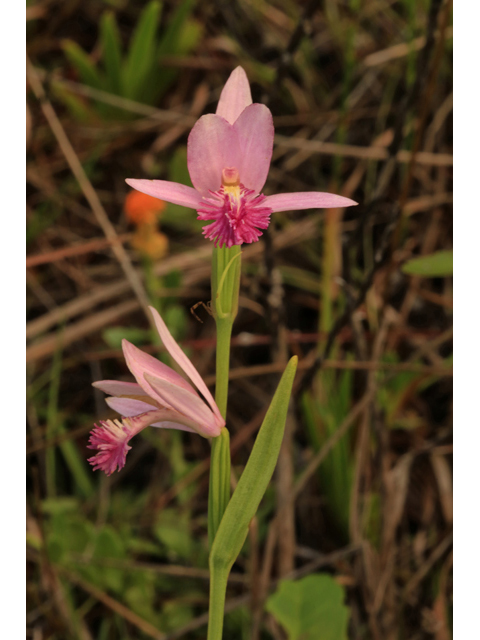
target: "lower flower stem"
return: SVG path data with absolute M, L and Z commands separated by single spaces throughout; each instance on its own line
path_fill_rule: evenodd
M 220 435 L 212 440 L 209 492 L 208 515 L 208 528 L 209 548 L 211 549 L 215 536 L 230 498 L 230 441 L 228 429 L 224 427 Z M 226 418 L 229 375 L 230 344 L 233 321 L 231 318 L 216 318 L 217 333 L 216 362 L 216 386 L 215 399 L 223 417 Z M 211 571 L 210 576 L 209 620 L 208 627 L 208 640 L 221 640 L 222 636 L 224 609 L 228 573 Z
M 224 246 L 213 250 L 212 263 L 212 308 L 216 323 L 217 336 L 216 355 L 216 383 L 215 400 L 223 418 L 226 419 L 228 395 L 230 352 L 230 345 L 233 322 L 237 313 L 239 292 L 241 263 L 241 246 L 235 246 L 228 248 Z M 212 440 L 208 514 L 208 528 L 209 546 L 211 550 L 217 532 L 230 499 L 230 447 L 228 430 L 224 427 L 219 436 Z M 223 566 L 218 566 L 218 558 L 209 557 L 214 566 L 210 566 L 210 588 L 208 640 L 221 640 L 228 573 Z
M 227 403 L 228 395 L 229 373 L 230 351 L 230 345 L 233 321 L 230 317 L 216 319 L 217 336 L 216 353 L 216 381 L 215 400 L 223 417 L 226 418 Z
M 223 428 L 220 435 L 212 440 L 209 492 L 208 521 L 208 528 L 209 546 L 211 546 L 227 505 L 230 498 L 230 441 L 228 429 Z M 226 417 L 228 391 L 230 348 L 230 342 L 233 321 L 229 318 L 217 318 L 216 378 L 216 402 L 223 417 Z
M 210 570 L 210 601 L 208 631 L 207 640 L 222 640 L 223 625 L 224 617 L 224 610 L 227 584 L 229 571 L 222 570 Z

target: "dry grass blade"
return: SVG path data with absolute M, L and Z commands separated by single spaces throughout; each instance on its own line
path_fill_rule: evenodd
M 94 598 L 105 605 L 109 609 L 119 615 L 125 620 L 130 623 L 140 631 L 155 640 L 166 640 L 167 636 L 130 609 L 97 587 L 93 585 L 74 573 L 62 567 L 58 567 L 59 572 L 73 584 L 77 586 Z
M 294 137 L 288 137 L 277 134 L 275 136 L 275 142 L 278 146 L 293 149 L 298 149 L 304 151 L 326 155 L 371 160 L 386 160 L 390 157 L 387 149 L 379 146 L 364 147 L 311 140 L 305 140 Z M 424 152 L 418 151 L 415 156 L 416 162 L 421 165 L 441 167 L 451 167 L 453 164 L 453 155 L 444 153 L 438 153 Z M 412 152 L 405 150 L 399 150 L 396 155 L 396 160 L 401 163 L 406 164 L 410 163 L 413 157 Z
M 47 264 L 70 257 L 82 255 L 92 252 L 101 250 L 109 247 L 115 242 L 123 243 L 131 238 L 131 234 L 122 234 L 113 240 L 109 239 L 95 240 L 45 253 L 27 256 L 26 263 L 26 268 L 37 266 L 43 264 Z

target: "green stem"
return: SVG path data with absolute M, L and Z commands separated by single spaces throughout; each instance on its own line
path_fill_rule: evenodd
M 210 472 L 208 517 L 208 528 L 209 546 L 211 547 L 225 510 L 230 498 L 230 442 L 228 429 L 223 428 L 220 436 L 213 439 L 212 444 Z M 215 399 L 223 418 L 226 418 L 228 394 L 229 366 L 231 333 L 233 321 L 229 318 L 217 318 L 216 381 Z
M 228 577 L 229 571 L 221 570 L 217 571 L 210 569 L 210 601 L 208 631 L 207 640 L 222 640 L 222 636 L 224 616 L 224 610 Z
M 230 498 L 230 440 L 228 431 L 224 426 L 220 435 L 212 440 L 209 491 L 208 518 L 208 529 L 209 549 L 212 545 L 217 531 Z
M 216 322 L 217 333 L 216 356 L 216 380 L 215 399 L 223 418 L 226 418 L 226 414 L 228 394 L 229 374 L 230 350 L 230 345 L 233 321 L 230 317 L 224 318 L 217 317 Z
M 212 262 L 212 308 L 216 323 L 217 336 L 216 355 L 216 385 L 215 400 L 223 418 L 226 419 L 227 411 L 231 336 L 233 323 L 237 313 L 240 281 L 241 246 L 214 248 Z M 219 436 L 213 439 L 212 444 L 210 474 L 208 514 L 208 530 L 209 546 L 211 550 L 217 532 L 230 499 L 230 447 L 228 430 L 224 427 Z M 208 639 L 221 640 L 228 573 L 222 570 L 218 571 L 211 567 L 210 576 L 210 593 Z

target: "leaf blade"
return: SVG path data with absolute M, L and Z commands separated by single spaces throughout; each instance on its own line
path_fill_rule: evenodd
M 432 254 L 413 258 L 404 263 L 402 267 L 402 272 L 408 275 L 414 275 L 424 277 L 447 277 L 453 275 L 453 250 L 445 250 L 443 251 L 438 251 Z

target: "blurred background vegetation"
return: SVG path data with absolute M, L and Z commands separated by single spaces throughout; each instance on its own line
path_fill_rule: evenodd
M 234 331 L 228 425 L 232 435 L 233 487 L 238 479 L 288 354 L 300 356 L 294 399 L 277 471 L 232 574 L 228 590 L 225 639 L 447 639 L 451 636 L 452 574 L 452 217 L 452 60 L 451 2 L 432 0 L 326 0 L 322 2 L 279 0 L 174 0 L 143 2 L 136 0 L 27 0 L 27 375 L 28 461 L 27 532 L 27 637 L 41 639 L 204 639 L 208 604 L 207 533 L 209 442 L 188 433 L 148 429 L 138 436 L 123 471 L 108 478 L 88 467 L 87 435 L 96 420 L 114 417 L 90 383 L 100 379 L 130 379 L 119 346 L 124 337 L 168 362 L 150 328 L 143 309 L 147 300 L 159 309 L 172 332 L 213 388 L 215 324 L 201 303 L 208 304 L 211 243 L 204 241 L 194 211 L 130 196 L 125 178 L 160 178 L 190 184 L 186 163 L 187 134 L 198 116 L 214 111 L 224 81 L 239 63 L 247 70 L 254 101 L 267 103 L 275 118 L 276 144 L 265 192 L 326 190 L 356 199 L 358 208 L 274 214 L 268 234 L 244 250 L 240 308 Z

